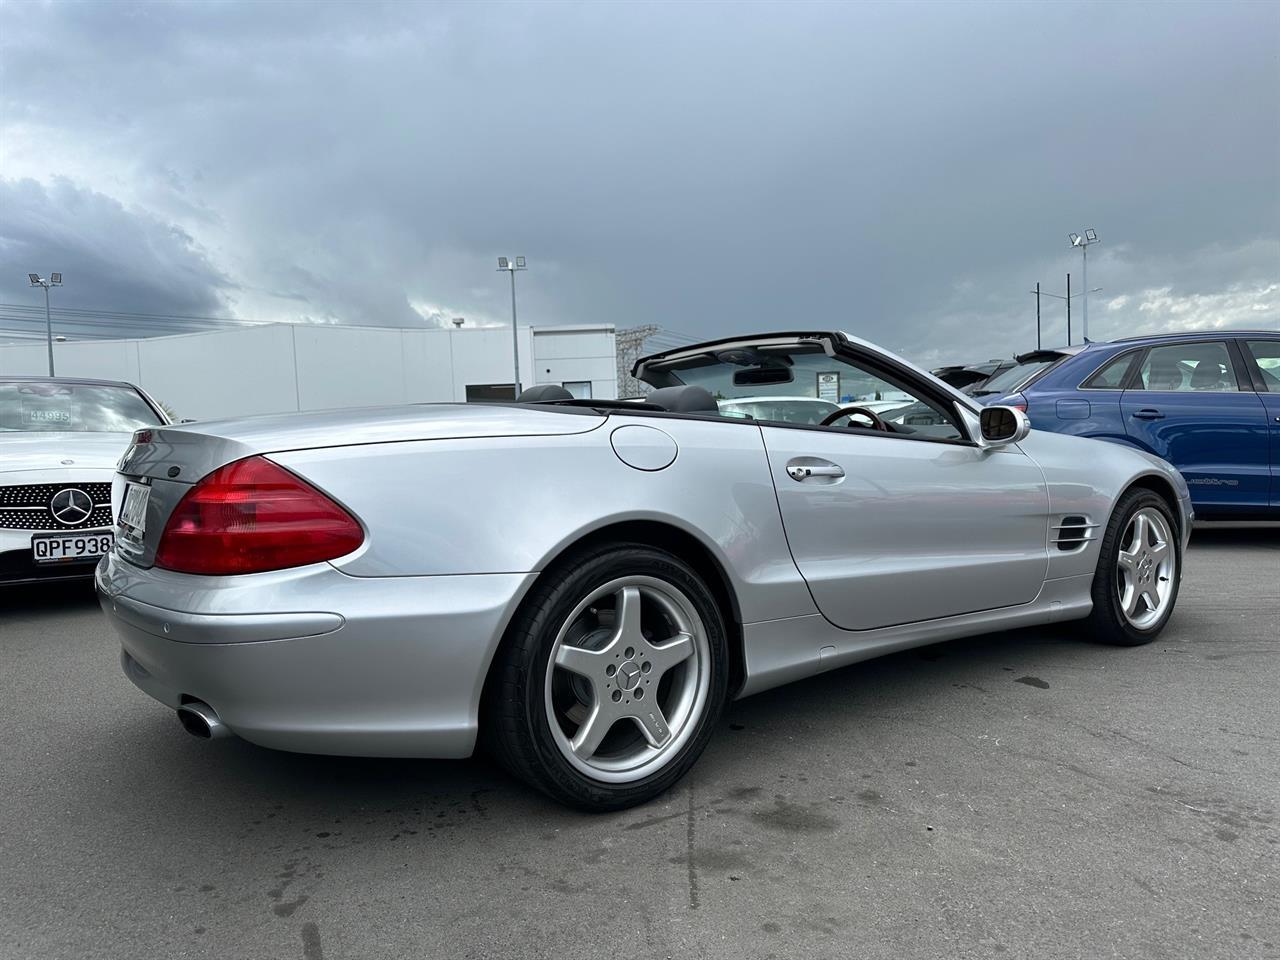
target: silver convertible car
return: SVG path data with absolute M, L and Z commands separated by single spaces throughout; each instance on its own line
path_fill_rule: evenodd
M 1126 447 L 1031 429 L 1020 410 L 984 408 L 909 363 L 845 334 L 815 332 L 731 338 L 646 357 L 633 372 L 653 389 L 642 402 L 573 399 L 559 386 L 532 387 L 514 403 L 427 405 L 261 417 L 139 430 L 114 479 L 115 544 L 96 572 L 100 600 L 121 639 L 123 672 L 200 737 L 238 736 L 266 747 L 325 754 L 463 758 L 483 740 L 512 773 L 566 804 L 610 810 L 646 801 L 674 783 L 703 751 L 728 700 L 891 651 L 989 631 L 1079 619 L 1082 633 L 1105 643 L 1137 646 L 1157 636 L 1174 608 L 1192 515 L 1187 486 L 1169 464 Z M 755 396 L 813 398 L 814 423 L 723 415 L 719 404 Z M 914 399 L 883 416 L 857 400 L 889 393 Z

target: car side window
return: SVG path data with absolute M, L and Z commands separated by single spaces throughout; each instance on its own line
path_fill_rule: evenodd
M 956 415 L 929 397 L 886 380 L 873 371 L 848 364 L 845 369 L 850 371 L 849 382 L 857 385 L 857 393 L 842 397 L 842 407 L 854 407 L 871 413 L 888 427 L 885 432 L 922 439 L 960 441 L 967 439 L 956 419 Z M 872 419 L 859 412 L 835 421 L 834 427 L 875 427 Z
M 1272 340 L 1264 341 L 1248 341 L 1247 346 L 1255 361 L 1261 373 L 1263 382 L 1269 392 L 1280 393 L 1280 341 Z
M 1135 353 L 1129 352 L 1113 359 L 1087 379 L 1080 387 L 1087 389 L 1121 389 L 1135 358 Z
M 1132 388 L 1154 391 L 1200 392 L 1235 392 L 1239 390 L 1229 352 L 1225 343 L 1194 341 L 1153 347 L 1149 351 L 1139 371 L 1138 383 Z

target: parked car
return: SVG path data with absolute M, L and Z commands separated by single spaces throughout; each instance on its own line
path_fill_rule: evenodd
M 1014 392 L 1056 363 L 1082 350 L 1084 346 L 1069 346 L 1065 347 L 1040 349 L 1018 355 L 1008 362 L 1003 364 L 986 379 L 967 388 L 965 392 L 985 403 L 993 402 L 989 398 L 1004 396 Z
M 1024 409 L 1037 429 L 1102 439 L 1134 447 L 1170 461 L 1182 472 L 1190 489 L 1198 519 L 1262 519 L 1280 516 L 1280 331 L 1214 331 L 1139 337 L 1060 350 L 1056 359 L 1044 364 L 1038 357 L 1025 367 L 1029 375 L 980 400 Z
M 1013 361 L 994 359 L 984 363 L 972 365 L 954 365 L 937 368 L 930 372 L 947 384 L 965 392 L 977 387 L 996 373 L 1012 365 Z
M 110 547 L 112 532 L 110 489 L 116 465 L 136 428 L 169 424 L 167 416 L 139 388 L 123 382 L 45 377 L 0 377 L 0 585 L 92 577 L 93 565 Z
M 980 406 L 911 364 L 844 333 L 807 333 L 730 338 L 648 356 L 632 372 L 654 388 L 640 403 L 574 398 L 554 387 L 538 387 L 511 404 L 441 404 L 272 416 L 147 429 L 136 433 L 112 489 L 118 518 L 116 544 L 96 572 L 100 600 L 121 640 L 123 672 L 200 737 L 240 736 L 263 746 L 314 753 L 428 757 L 468 756 L 481 736 L 511 772 L 563 802 L 597 810 L 642 803 L 670 786 L 692 765 L 714 732 L 727 701 L 873 656 L 973 633 L 1081 619 L 1088 635 L 1109 644 L 1142 645 L 1160 633 L 1174 608 L 1192 516 L 1186 484 L 1169 464 L 1134 449 L 1031 429 L 1021 410 Z M 816 397 L 819 382 L 870 382 L 934 410 L 933 422 L 894 425 L 860 404 L 844 405 L 811 424 L 724 416 L 715 398 Z

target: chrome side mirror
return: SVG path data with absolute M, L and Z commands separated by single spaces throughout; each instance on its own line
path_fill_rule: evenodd
M 1026 438 L 1031 430 L 1031 422 L 1024 412 L 1014 407 L 1006 406 L 989 406 L 983 408 L 980 414 L 980 423 L 982 439 L 990 446 L 997 446 L 1018 442 Z

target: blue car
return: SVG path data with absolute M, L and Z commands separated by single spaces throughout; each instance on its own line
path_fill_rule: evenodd
M 1093 437 L 1137 447 L 1168 460 L 1181 471 L 1190 488 L 1197 519 L 1280 519 L 1280 331 L 1219 331 L 1147 336 L 1021 354 L 1018 364 L 985 383 L 976 395 L 980 403 L 1013 405 L 1026 411 L 1036 429 Z

